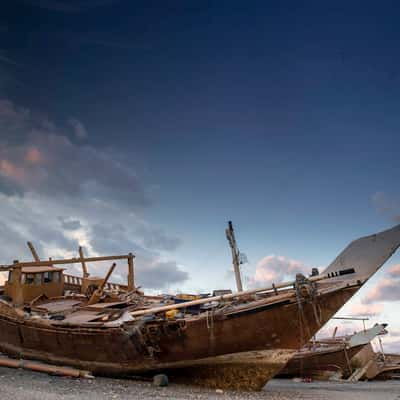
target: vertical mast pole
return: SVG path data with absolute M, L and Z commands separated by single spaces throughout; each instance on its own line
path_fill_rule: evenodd
M 133 262 L 134 257 L 132 253 L 129 253 L 128 258 L 128 291 L 131 291 L 135 289 L 134 282 L 134 260 Z
M 230 245 L 232 253 L 233 266 L 234 270 L 237 288 L 239 292 L 243 291 L 243 289 L 240 271 L 239 250 L 238 250 L 234 234 L 234 230 L 233 228 L 232 221 L 228 221 L 228 227 L 226 230 L 226 236 Z
M 89 274 L 87 270 L 86 264 L 84 258 L 83 249 L 80 245 L 79 248 L 79 254 L 81 262 L 83 274 L 84 279 L 85 278 L 89 277 Z

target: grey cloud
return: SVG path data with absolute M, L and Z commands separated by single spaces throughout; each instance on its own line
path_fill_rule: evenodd
M 148 263 L 142 263 L 142 265 L 138 259 L 137 266 L 137 284 L 147 288 L 156 289 L 167 288 L 171 285 L 174 285 L 185 282 L 190 276 L 187 272 L 182 270 L 177 266 L 176 262 L 170 261 L 162 262 L 164 261 L 155 261 Z
M 58 133 L 46 130 L 54 128 L 54 124 L 46 118 L 40 118 L 32 114 L 28 109 L 18 108 L 11 102 L 7 100 L 0 100 L 0 129 L 5 132 L 0 150 L 0 175 L 8 179 L 6 186 L 4 181 L 2 186 L 7 187 L 7 193 L 14 192 L 29 192 L 46 193 L 55 196 L 79 196 L 85 199 L 95 199 L 129 205 L 130 209 L 141 208 L 151 205 L 152 201 L 149 192 L 130 164 L 120 161 L 112 152 L 87 146 L 80 146 L 72 142 L 69 138 Z M 9 186 L 14 183 L 14 190 Z
M 0 99 L 0 126 L 2 131 L 21 129 L 26 128 L 31 118 L 31 114 L 29 110 L 25 108 L 21 107 L 16 107 L 13 102 L 7 99 Z
M 147 288 L 160 289 L 185 282 L 190 277 L 166 252 L 175 250 L 181 243 L 180 239 L 166 233 L 159 227 L 153 226 L 135 214 L 152 204 L 146 187 L 136 174 L 130 163 L 115 152 L 77 144 L 60 132 L 47 116 L 40 116 L 26 108 L 19 107 L 7 100 L 1 100 L 0 105 L 0 129 L 8 134 L 0 139 L 0 201 L 2 205 L 0 219 L 4 232 L 2 246 L 9 247 L 11 259 L 26 253 L 26 241 L 33 241 L 41 257 L 76 257 L 79 244 L 87 244 L 86 254 L 125 254 L 132 251 L 136 256 L 137 283 Z M 119 264 L 114 278 L 126 279 L 126 270 Z M 107 266 L 95 265 L 93 269 L 95 273 L 104 274 Z M 79 266 L 70 266 L 70 271 L 81 273 Z M 7 236 L 8 226 L 13 231 Z
M 59 220 L 61 224 L 61 226 L 64 230 L 71 231 L 80 229 L 82 226 L 82 225 L 79 220 L 65 218 L 63 217 L 59 217 Z
M 33 131 L 36 131 L 44 133 L 55 132 L 57 130 L 54 124 L 50 121 L 48 117 L 37 112 L 33 112 L 28 108 L 15 105 L 13 102 L 6 98 L 0 98 L 0 133 L 1 131 L 0 143 L 1 147 L 20 145 L 21 143 L 29 141 Z M 0 71 L 0 80 L 1 76 L 1 68 Z
M 51 247 L 60 248 L 70 252 L 77 251 L 79 245 L 77 241 L 66 236 L 60 231 L 55 228 L 51 228 L 45 225 L 38 223 L 30 225 L 30 235 L 27 240 L 35 242 L 35 240 L 39 240 L 41 247 Z
M 75 135 L 79 140 L 83 140 L 87 138 L 88 136 L 87 130 L 81 121 L 75 118 L 70 118 L 68 121 L 68 122 L 72 127 L 74 131 Z
M 0 193 L 4 193 L 4 194 L 12 196 L 13 195 L 17 195 L 22 196 L 23 194 L 23 190 L 16 185 L 15 184 L 12 180 L 5 176 L 2 176 L 0 172 Z
M 130 252 L 134 253 L 141 252 L 145 252 L 145 249 L 133 241 L 128 232 L 127 228 L 120 224 L 106 224 L 94 224 L 91 228 L 91 233 L 90 238 L 92 247 L 96 252 L 106 254 L 110 253 L 127 254 Z
M 135 262 L 136 274 L 136 284 L 146 288 L 157 289 L 167 288 L 170 285 L 180 284 L 188 280 L 189 276 L 187 272 L 180 269 L 175 261 L 165 261 L 160 259 L 159 254 L 153 251 L 147 249 L 131 239 L 128 229 L 121 225 L 110 225 L 98 224 L 93 226 L 91 233 L 91 246 L 97 252 L 104 254 L 114 253 L 125 254 L 131 252 L 135 254 L 136 258 Z
M 163 250 L 171 251 L 176 249 L 182 244 L 182 240 L 179 238 L 166 235 L 161 229 L 157 228 L 150 227 L 143 224 L 139 224 L 135 229 L 135 233 L 142 238 L 145 246 L 149 248 L 153 248 Z
M 58 231 L 44 224 L 40 224 L 33 221 L 23 215 L 19 216 L 14 215 L 13 222 L 17 222 L 17 228 L 13 227 L 10 221 L 1 216 L 0 225 L 0 241 L 2 245 L 1 263 L 11 263 L 14 259 L 23 260 L 31 260 L 32 256 L 26 245 L 27 241 L 32 241 L 40 257 L 46 257 L 45 249 L 48 247 L 53 247 L 65 249 L 70 251 L 78 249 L 76 242 L 66 237 Z M 58 254 L 52 254 L 54 257 Z
M 0 240 L 2 244 L 2 256 L 7 263 L 15 259 L 32 259 L 25 242 L 32 241 L 35 246 L 40 257 L 71 257 L 77 255 L 79 242 L 69 236 L 72 231 L 67 229 L 61 230 L 60 223 L 66 223 L 68 228 L 76 227 L 81 224 L 80 235 L 88 244 L 84 254 L 98 254 L 102 255 L 135 253 L 135 257 L 136 283 L 146 288 L 161 289 L 184 283 L 189 277 L 188 273 L 179 267 L 175 261 L 163 256 L 153 249 L 147 249 L 142 243 L 142 238 L 136 235 L 131 227 L 135 225 L 135 220 L 133 216 L 127 216 L 110 211 L 109 207 L 102 204 L 92 203 L 82 205 L 79 199 L 67 199 L 68 201 L 61 202 L 51 197 L 28 194 L 23 198 L 8 196 L 0 194 L 0 200 L 2 207 L 0 214 Z M 91 273 L 103 276 L 109 266 L 106 262 L 90 266 Z M 126 263 L 119 263 L 113 279 L 126 279 Z M 78 274 L 82 274 L 79 265 L 68 267 L 69 271 Z M 74 215 L 74 218 L 68 217 L 60 217 L 60 215 Z
M 28 240 L 20 233 L 7 224 L 0 220 L 0 241 L 2 245 L 2 248 L 0 264 L 9 264 L 16 260 L 29 259 L 30 255 L 28 248 L 23 245 Z

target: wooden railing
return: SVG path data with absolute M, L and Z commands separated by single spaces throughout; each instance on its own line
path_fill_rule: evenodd
M 81 277 L 76 276 L 67 274 L 64 274 L 64 283 L 69 286 L 81 287 L 82 286 L 83 278 Z M 127 286 L 114 283 L 106 283 L 105 288 L 108 290 L 127 290 Z

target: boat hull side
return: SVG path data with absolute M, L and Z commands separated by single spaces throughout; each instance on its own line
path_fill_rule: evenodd
M 137 322 L 111 328 L 67 327 L 53 325 L 39 320 L 27 319 L 14 313 L 12 308 L 6 309 L 5 303 L 0 303 L 0 351 L 15 357 L 33 359 L 54 364 L 71 366 L 91 371 L 95 374 L 113 376 L 144 373 L 165 368 L 169 369 L 182 363 L 195 366 L 197 360 L 209 359 L 228 354 L 242 353 L 252 351 L 266 351 L 297 350 L 302 347 L 339 308 L 357 291 L 358 287 L 349 287 L 319 296 L 317 300 L 319 320 L 315 317 L 315 309 L 310 301 L 304 301 L 301 306 L 303 318 L 299 319 L 299 308 L 296 300 L 284 301 L 263 307 L 225 314 L 191 319 L 181 326 L 179 321 L 150 322 L 137 327 Z M 227 367 L 220 363 L 219 370 L 228 377 L 240 373 L 232 362 Z M 271 366 L 266 359 L 266 368 L 262 379 L 273 376 L 272 371 L 277 372 L 285 363 L 275 369 L 276 362 Z M 209 370 L 215 369 L 214 364 L 210 364 Z M 252 362 L 246 361 L 249 369 Z M 261 370 L 258 365 L 254 367 Z

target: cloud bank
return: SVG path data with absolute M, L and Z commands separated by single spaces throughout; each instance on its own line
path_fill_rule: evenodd
M 248 279 L 249 287 L 264 287 L 269 286 L 273 283 L 278 283 L 288 279 L 293 280 L 297 273 L 304 273 L 306 274 L 311 272 L 311 268 L 305 266 L 302 262 L 284 257 L 285 256 L 268 255 L 260 260 L 257 264 L 254 276 Z
M 400 264 L 391 266 L 386 273 L 384 278 L 379 281 L 367 294 L 363 300 L 364 304 L 370 304 L 374 303 L 378 301 L 387 301 L 391 302 L 400 300 Z
M 0 240 L 3 250 L 1 263 L 10 262 L 16 258 L 27 259 L 32 258 L 24 244 L 28 240 L 34 242 L 40 255 L 44 257 L 77 256 L 78 245 L 83 245 L 87 253 L 92 255 L 107 254 L 125 254 L 129 252 L 136 254 L 137 284 L 154 289 L 162 289 L 181 284 L 189 278 L 188 273 L 170 256 L 181 243 L 181 239 L 165 233 L 162 228 L 148 223 L 143 216 L 146 210 L 150 210 L 154 202 L 149 185 L 136 172 L 135 166 L 128 163 L 117 152 L 81 144 L 82 132 L 77 133 L 77 127 L 84 129 L 83 124 L 74 126 L 69 120 L 64 127 L 58 127 L 48 118 L 16 105 L 7 99 L 0 101 L 0 201 L 2 206 L 0 212 Z M 114 276 L 124 279 L 127 271 L 121 268 Z M 102 266 L 97 272 L 104 272 L 108 266 Z M 68 132 L 68 126 L 73 130 Z

